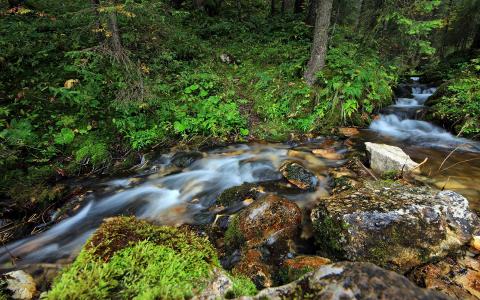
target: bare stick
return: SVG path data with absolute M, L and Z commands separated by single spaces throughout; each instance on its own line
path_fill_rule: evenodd
M 357 159 L 356 160 L 357 164 L 361 166 L 368 174 L 376 180 L 378 180 L 378 178 L 365 166 L 362 162 Z

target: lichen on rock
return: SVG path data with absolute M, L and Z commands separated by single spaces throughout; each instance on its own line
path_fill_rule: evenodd
M 479 221 L 477 216 L 468 209 L 468 201 L 459 194 L 449 191 L 437 192 L 425 187 L 409 187 L 394 183 L 387 186 L 379 186 L 379 182 L 371 183 L 367 182 L 364 187 L 356 191 L 348 191 L 327 199 L 322 199 L 312 212 L 311 216 L 318 248 L 321 255 L 355 261 L 369 261 L 384 267 L 401 272 L 405 272 L 416 266 L 427 262 L 434 258 L 443 257 L 457 250 L 462 246 L 470 241 L 472 233 L 478 230 Z

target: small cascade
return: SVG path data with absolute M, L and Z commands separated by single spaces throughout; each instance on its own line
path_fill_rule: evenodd
M 426 147 L 453 149 L 456 148 L 468 151 L 480 151 L 480 145 L 472 141 L 465 139 L 456 137 L 444 129 L 422 120 L 427 108 L 424 105 L 427 99 L 435 93 L 436 88 L 419 83 L 419 77 L 412 77 L 413 84 L 411 86 L 411 90 L 412 98 L 397 98 L 395 104 L 384 109 L 378 119 L 372 122 L 370 129 L 381 134 L 409 144 Z

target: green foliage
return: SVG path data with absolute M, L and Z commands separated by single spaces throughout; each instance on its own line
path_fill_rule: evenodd
M 327 109 L 332 111 L 334 118 L 339 116 L 343 122 L 348 122 L 356 124 L 367 124 L 370 120 L 370 115 L 374 109 L 389 104 L 393 95 L 391 87 L 397 80 L 396 71 L 394 67 L 387 67 L 383 66 L 378 56 L 373 51 L 366 51 L 358 44 L 347 42 L 341 38 L 341 42 L 338 47 L 331 48 L 327 57 L 327 67 L 319 75 L 319 79 L 323 88 L 319 93 L 320 100 L 324 103 L 323 109 L 317 112 L 320 116 L 324 116 Z
M 465 136 L 477 136 L 480 132 L 480 59 L 473 59 L 470 63 L 466 63 L 461 66 L 459 72 L 455 75 L 456 78 L 448 82 L 446 87 L 442 88 L 447 90 L 439 99 L 435 100 L 433 105 L 435 117 L 446 120 L 450 123 L 456 124 L 454 129 Z

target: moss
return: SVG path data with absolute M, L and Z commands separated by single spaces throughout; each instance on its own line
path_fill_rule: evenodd
M 15 208 L 19 210 L 26 210 L 30 209 L 34 207 L 46 205 L 53 201 L 60 199 L 64 195 L 66 191 L 66 187 L 63 185 L 56 185 L 52 187 L 46 184 L 42 183 L 35 184 L 31 185 L 26 185 L 29 183 L 22 183 L 24 182 L 13 185 L 9 190 L 8 194 L 13 200 L 16 204 Z
M 232 276 L 231 278 L 233 285 L 232 289 L 231 290 L 227 292 L 226 297 L 227 298 L 231 299 L 236 298 L 243 296 L 252 296 L 256 294 L 257 293 L 257 289 L 254 283 L 247 277 L 243 275 L 238 275 L 236 276 Z
M 400 174 L 401 172 L 394 170 L 390 170 L 392 171 L 387 171 L 382 174 L 382 179 L 387 182 L 393 182 L 398 179 L 400 178 L 401 174 Z
M 148 240 L 154 243 L 168 247 L 182 253 L 192 251 L 203 253 L 205 260 L 219 266 L 216 252 L 207 240 L 186 229 L 181 229 L 165 226 L 156 226 L 146 221 L 139 220 L 133 217 L 118 217 L 109 219 L 104 223 L 100 227 L 85 246 L 85 248 L 98 257 L 106 261 L 117 251 L 137 243 L 144 240 Z
M 340 220 L 335 219 L 325 213 L 323 210 L 319 210 L 319 217 L 317 221 L 313 225 L 316 233 L 315 237 L 317 246 L 320 251 L 320 254 L 325 255 L 328 257 L 343 258 L 345 254 L 342 246 L 341 241 L 345 239 L 344 231 L 348 228 L 348 224 Z
M 240 202 L 244 200 L 249 198 L 256 199 L 258 195 L 258 191 L 255 189 L 259 186 L 256 184 L 246 183 L 239 186 L 232 187 L 227 189 L 218 196 L 216 201 L 217 205 L 221 205 L 225 207 L 228 207 L 237 202 Z
M 206 239 L 199 237 L 192 232 L 164 226 L 156 226 L 144 221 L 140 221 L 130 217 L 120 217 L 107 220 L 86 244 L 73 264 L 62 272 L 55 280 L 51 290 L 47 295 L 47 299 L 182 299 L 189 298 L 203 289 L 212 274 L 213 268 L 220 266 L 214 249 Z
M 237 214 L 236 216 L 234 216 L 229 224 L 225 233 L 224 241 L 226 246 L 228 250 L 231 250 L 241 248 L 244 244 L 245 243 L 245 239 L 240 229 L 239 222 L 239 218 Z

